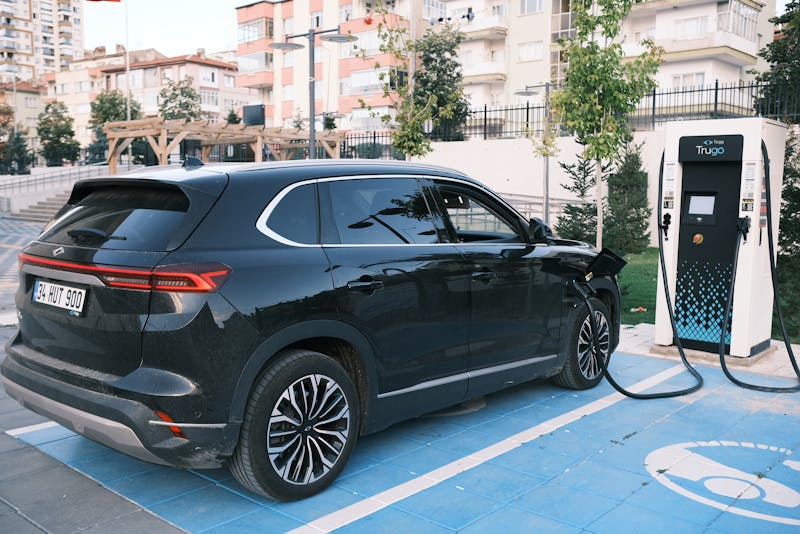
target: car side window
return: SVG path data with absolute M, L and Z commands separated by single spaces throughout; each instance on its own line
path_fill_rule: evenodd
M 511 221 L 500 215 L 490 202 L 460 188 L 452 188 L 440 186 L 440 191 L 448 216 L 460 242 L 478 242 L 482 241 L 497 242 L 519 242 L 523 241 Z
M 270 215 L 266 225 L 276 233 L 285 238 L 296 243 L 307 244 L 319 244 L 319 230 L 316 188 L 315 184 L 304 184 L 290 190 L 280 201 Z
M 439 241 L 427 201 L 417 180 L 410 178 L 399 178 L 344 179 L 319 183 L 322 218 L 322 239 L 324 244 L 358 245 L 363 244 L 431 244 Z

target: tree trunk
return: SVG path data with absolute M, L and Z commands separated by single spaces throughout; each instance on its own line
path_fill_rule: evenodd
M 597 216 L 596 247 L 598 251 L 602 250 L 603 242 L 603 196 L 602 164 L 600 159 L 599 158 L 595 160 L 596 183 L 595 186 L 596 192 Z

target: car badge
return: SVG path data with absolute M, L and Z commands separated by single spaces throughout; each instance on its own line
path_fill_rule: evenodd
M 59 247 L 53 250 L 53 254 L 54 256 L 58 256 L 64 253 L 65 251 L 66 250 L 62 247 Z

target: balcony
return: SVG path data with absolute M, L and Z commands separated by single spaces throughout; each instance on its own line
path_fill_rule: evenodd
M 708 32 L 703 35 L 693 39 L 655 38 L 656 44 L 664 48 L 665 53 L 664 58 L 665 62 L 693 59 L 718 59 L 739 66 L 752 65 L 756 60 L 758 49 L 758 42 L 751 41 L 720 28 L 715 32 Z M 640 44 L 623 43 L 623 52 L 629 57 L 638 55 L 646 51 Z
M 13 53 L 17 51 L 17 45 L 14 41 L 2 40 L 0 43 L 0 52 L 9 52 Z
M 677 9 L 681 7 L 702 5 L 703 4 L 716 5 L 718 0 L 647 0 L 647 1 L 633 5 L 631 9 L 631 16 L 636 17 L 640 15 L 651 15 L 658 11 Z
M 264 71 L 245 73 L 239 73 L 237 81 L 237 86 L 240 87 L 259 88 L 260 89 L 273 87 L 274 83 L 274 72 L 264 70 Z
M 508 31 L 508 27 L 507 22 L 504 16 L 496 15 L 489 16 L 477 17 L 469 23 L 461 25 L 459 29 L 465 34 L 465 40 L 501 40 L 506 38 Z
M 473 64 L 463 67 L 463 83 L 469 85 L 496 82 L 504 82 L 507 78 L 505 61 L 493 61 Z

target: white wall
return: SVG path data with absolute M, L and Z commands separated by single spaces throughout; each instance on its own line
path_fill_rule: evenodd
M 527 139 L 499 139 L 495 140 L 471 140 L 460 142 L 445 142 L 433 143 L 433 151 L 417 161 L 454 168 L 482 182 L 499 193 L 537 197 L 542 197 L 544 189 L 544 159 L 535 154 L 532 142 Z M 649 177 L 648 196 L 650 206 L 653 210 L 649 226 L 652 246 L 657 246 L 656 203 L 661 154 L 664 148 L 664 131 L 634 133 L 634 143 L 642 145 L 643 166 Z M 570 179 L 560 167 L 559 162 L 574 163 L 582 148 L 573 138 L 561 137 L 556 139 L 558 154 L 549 158 L 550 172 L 550 187 L 549 198 L 553 200 L 574 200 L 574 196 L 562 186 L 570 183 Z M 589 196 L 594 199 L 594 191 Z

